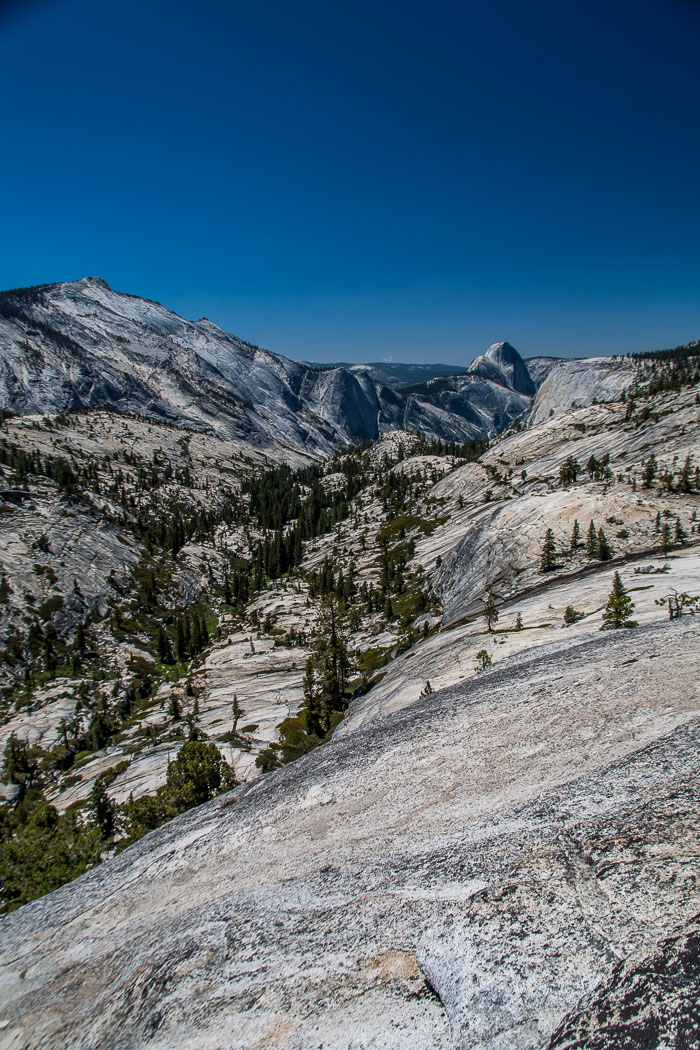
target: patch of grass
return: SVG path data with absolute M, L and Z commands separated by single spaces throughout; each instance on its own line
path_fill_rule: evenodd
M 445 522 L 447 518 L 427 519 L 416 515 L 409 514 L 399 516 L 381 527 L 377 535 L 379 541 L 397 536 L 402 530 L 406 533 L 413 530 L 418 530 L 425 536 L 431 535 L 439 525 Z
M 364 650 L 358 657 L 358 666 L 360 671 L 364 677 L 370 676 L 377 670 L 382 667 L 391 659 L 391 655 L 395 647 L 394 645 L 387 647 L 377 647 Z

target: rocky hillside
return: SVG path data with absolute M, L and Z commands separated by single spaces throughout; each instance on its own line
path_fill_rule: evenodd
M 564 647 L 540 649 L 339 737 L 286 769 L 175 820 L 80 880 L 2 920 L 2 1045 L 18 1050 L 59 1046 L 219 1050 L 396 1047 L 514 1050 L 551 1047 L 694 1046 L 697 1018 L 697 863 L 699 707 L 698 622 L 688 617 L 673 623 L 571 639 Z
M 429 688 L 438 689 L 476 674 L 481 652 L 493 663 L 528 648 L 598 629 L 616 568 L 635 597 L 637 621 L 652 624 L 668 615 L 655 601 L 672 592 L 697 594 L 698 432 L 695 384 L 593 406 L 508 432 L 487 450 L 427 443 L 406 432 L 389 432 L 369 450 L 352 452 L 314 468 L 286 473 L 235 442 L 99 410 L 55 417 L 21 417 L 5 421 L 0 442 L 6 484 L 26 486 L 15 502 L 5 500 L 0 517 L 0 567 L 3 701 L 0 746 L 13 737 L 29 745 L 46 796 L 60 813 L 89 815 L 94 787 L 105 782 L 114 805 L 153 796 L 165 786 L 169 765 L 190 734 L 214 743 L 238 780 L 247 780 L 303 752 L 312 742 L 304 735 L 305 676 L 325 602 L 338 602 L 352 668 L 347 694 L 361 693 L 339 730 L 403 707 Z M 490 589 L 501 616 L 495 631 L 485 631 L 481 615 Z M 543 573 L 540 552 L 548 529 L 552 529 L 553 564 Z M 126 813 L 122 834 L 137 833 Z M 232 730 L 234 696 L 240 713 Z
M 690 788 L 697 699 L 695 612 L 700 601 L 700 428 L 696 348 L 631 362 L 623 394 L 528 422 L 523 413 L 491 444 L 443 442 L 400 429 L 316 463 L 273 442 L 262 453 L 245 441 L 106 409 L 5 418 L 0 425 L 0 743 L 6 804 L 0 806 L 0 909 L 20 911 L 2 920 L 7 950 L 0 1046 L 29 1047 L 72 1045 L 239 1047 L 387 1046 L 529 1047 L 602 1046 L 599 1017 L 623 1039 L 653 1022 L 661 1034 L 693 1024 L 693 881 L 686 876 L 697 799 Z M 495 344 L 464 378 L 441 377 L 424 405 L 439 415 L 459 384 L 489 384 L 531 405 L 559 365 L 528 371 L 508 344 Z M 648 961 L 679 974 L 679 994 L 648 1013 L 663 997 Z M 617 586 L 630 629 L 604 631 Z M 82 982 L 100 996 L 105 1011 L 91 1014 Z M 40 901 L 34 900 L 84 871 L 85 878 Z
M 391 429 L 419 430 L 429 437 L 450 441 L 493 436 L 527 407 L 534 388 L 517 353 L 519 382 L 511 388 L 512 368 L 499 367 L 492 347 L 482 359 L 493 367 L 483 369 L 479 381 L 462 384 L 457 398 L 400 392 L 364 368 L 321 368 L 298 363 L 245 342 L 203 319 L 190 323 L 154 302 L 115 292 L 99 277 L 74 282 L 0 293 L 0 407 L 21 414 L 60 412 L 72 409 L 105 408 L 170 422 L 260 449 L 289 452 L 318 458 Z

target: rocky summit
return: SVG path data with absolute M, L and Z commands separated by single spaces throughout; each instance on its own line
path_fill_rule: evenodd
M 91 408 L 110 408 L 182 425 L 261 448 L 282 449 L 317 458 L 361 439 L 376 439 L 381 432 L 393 429 L 418 430 L 436 439 L 461 441 L 494 435 L 528 406 L 535 388 L 517 351 L 487 350 L 482 371 L 458 385 L 455 396 L 419 387 L 401 392 L 384 381 L 401 374 L 345 367 L 324 368 L 295 362 L 233 336 L 205 319 L 187 321 L 155 302 L 113 291 L 102 278 L 91 277 L 72 282 L 0 293 L 0 407 L 21 414 Z
M 698 745 L 700 741 L 700 376 L 698 343 L 624 359 L 522 359 L 509 342 L 494 343 L 460 375 L 443 366 L 311 366 L 261 350 L 203 321 L 192 322 L 92 279 L 0 294 L 0 1050 L 391 1050 L 689 1050 L 699 1045 Z

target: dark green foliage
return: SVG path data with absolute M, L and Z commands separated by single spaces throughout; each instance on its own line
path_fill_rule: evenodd
M 603 623 L 600 630 L 624 628 L 633 628 L 637 626 L 637 622 L 631 619 L 634 608 L 634 604 L 625 589 L 618 571 L 614 573 L 613 584 L 603 616 Z
M 589 558 L 592 559 L 598 557 L 598 531 L 596 528 L 593 520 L 591 519 L 587 533 L 586 546 L 586 550 Z
M 17 807 L 0 807 L 0 912 L 6 912 L 37 898 L 79 875 L 99 861 L 105 843 L 98 828 L 70 811 L 60 816 L 38 791 L 34 790 Z
M 653 453 L 645 462 L 642 471 L 642 483 L 644 488 L 647 489 L 651 488 L 658 469 L 655 456 Z
M 499 613 L 492 587 L 487 588 L 487 596 L 483 614 L 487 627 L 487 631 L 492 632 L 494 624 L 498 621 Z
M 552 529 L 548 527 L 545 537 L 541 553 L 540 562 L 540 571 L 547 572 L 555 568 L 555 560 L 556 546 Z
M 574 457 L 569 455 L 560 468 L 559 475 L 560 484 L 565 485 L 569 485 L 576 482 L 579 473 L 581 468 L 579 464 Z
M 331 731 L 334 714 L 343 714 L 348 698 L 348 681 L 351 671 L 351 663 L 344 631 L 337 604 L 332 597 L 322 602 L 316 634 L 311 644 L 311 653 L 307 661 L 304 680 L 304 713 L 307 734 L 321 738 Z
M 39 767 L 35 756 L 25 740 L 20 739 L 13 731 L 7 739 L 3 754 L 3 762 L 0 771 L 0 775 L 5 782 L 16 785 L 20 788 L 20 799 L 24 797 L 27 793 L 40 779 Z
M 482 648 L 476 655 L 476 669 L 478 673 L 486 669 L 492 665 L 492 660 L 487 650 Z
M 578 611 L 573 606 L 569 605 L 566 608 L 564 615 L 564 620 L 566 624 L 570 625 L 577 622 L 583 618 L 584 614 Z
M 580 545 L 580 540 L 581 534 L 578 519 L 575 519 L 572 529 L 570 544 L 570 549 L 573 553 Z
M 128 841 L 133 841 L 180 813 L 203 803 L 236 785 L 233 771 L 221 756 L 216 744 L 192 739 L 182 745 L 176 758 L 168 767 L 166 784 L 153 795 L 129 801 L 123 808 Z
M 602 561 L 610 560 L 613 556 L 613 551 L 609 544 L 605 533 L 602 527 L 598 529 L 597 542 L 597 558 Z
M 113 837 L 115 826 L 115 820 L 116 808 L 113 802 L 107 794 L 105 783 L 103 777 L 98 777 L 93 785 L 89 799 L 89 803 L 93 821 L 105 841 L 110 841 Z

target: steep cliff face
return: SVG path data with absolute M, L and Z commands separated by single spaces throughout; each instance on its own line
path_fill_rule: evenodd
M 607 1016 L 632 1030 L 644 1026 L 645 998 L 631 994 L 637 974 L 659 988 L 664 967 L 677 977 L 674 994 L 692 1004 L 700 992 L 692 948 L 697 940 L 696 828 L 700 810 L 698 787 L 700 625 L 691 616 L 677 623 L 603 634 L 533 651 L 452 688 L 424 698 L 388 719 L 375 719 L 250 787 L 179 817 L 91 873 L 2 920 L 0 1045 L 18 1050 L 54 1047 L 213 1050 L 394 1047 L 529 1050 L 548 1046 L 608 1047 L 603 1037 Z
M 589 359 L 557 361 L 547 373 L 538 389 L 528 417 L 529 423 L 539 423 L 553 415 L 558 415 L 574 407 L 581 407 L 591 404 L 594 400 L 603 401 L 615 400 L 634 383 L 635 375 L 635 365 L 631 360 L 608 358 L 589 358 Z
M 0 404 L 17 412 L 53 412 L 80 407 L 109 407 L 123 412 L 140 413 L 258 446 L 287 447 L 314 455 L 325 454 L 347 443 L 357 420 L 362 420 L 366 391 L 350 373 L 334 381 L 334 373 L 321 373 L 244 342 L 205 320 L 190 323 L 155 303 L 115 292 L 98 277 L 54 286 L 17 297 L 5 296 L 0 308 L 0 356 Z M 353 414 L 351 420 L 343 414 L 350 401 Z
M 474 359 L 468 370 L 470 374 L 483 376 L 526 396 L 531 397 L 535 395 L 535 385 L 526 365 L 516 350 L 507 342 L 492 344 L 484 354 Z
M 22 414 L 104 406 L 175 423 L 260 448 L 289 450 L 319 458 L 361 439 L 375 439 L 383 429 L 422 429 L 429 437 L 448 441 L 490 437 L 528 407 L 535 389 L 517 352 L 503 343 L 488 349 L 482 368 L 441 392 L 432 388 L 405 394 L 385 385 L 382 372 L 358 367 L 319 368 L 299 363 L 242 341 L 205 319 L 189 322 L 156 303 L 115 292 L 100 278 L 0 294 L 0 406 Z

